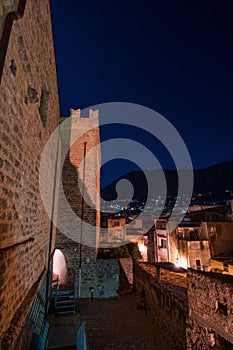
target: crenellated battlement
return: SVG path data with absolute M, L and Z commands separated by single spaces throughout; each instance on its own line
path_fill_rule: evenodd
M 89 109 L 89 115 L 87 116 L 82 116 L 81 113 L 81 109 L 76 109 L 70 108 L 70 117 L 75 117 L 85 119 L 92 119 L 99 118 L 99 110 L 97 109 L 93 110 L 95 109 Z
M 61 118 L 60 129 L 62 139 L 64 144 L 69 145 L 71 145 L 78 139 L 86 132 L 90 132 L 92 129 L 99 128 L 99 110 L 97 109 L 89 109 L 89 112 L 87 116 L 82 115 L 82 111 L 80 108 L 76 109 L 71 108 L 70 111 L 70 116 L 68 117 Z

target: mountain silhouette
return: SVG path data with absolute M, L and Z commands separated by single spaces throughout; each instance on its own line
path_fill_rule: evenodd
M 194 184 L 193 193 L 196 194 L 200 193 L 205 194 L 210 192 L 215 193 L 228 190 L 233 191 L 233 161 L 226 161 L 204 169 L 193 169 L 194 179 Z M 148 193 L 148 189 L 147 178 L 155 185 L 155 190 L 152 194 L 150 190 L 150 195 L 154 196 L 162 194 L 163 184 L 161 176 L 161 168 L 149 171 L 133 171 L 125 174 L 120 177 L 101 190 L 101 197 L 105 200 L 113 200 L 117 198 L 116 187 L 120 180 L 124 179 L 130 181 L 134 190 L 134 197 L 147 197 Z M 176 170 L 163 169 L 166 180 L 167 188 L 167 194 L 173 196 L 177 195 L 178 185 L 178 178 Z M 192 171 L 188 169 L 181 169 L 181 173 L 185 175 Z M 125 198 L 129 198 L 130 190 L 128 194 L 126 189 L 124 194 Z

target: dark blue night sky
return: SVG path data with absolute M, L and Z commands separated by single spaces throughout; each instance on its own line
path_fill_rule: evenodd
M 69 108 L 85 108 L 96 104 L 114 101 L 131 102 L 149 107 L 159 112 L 175 126 L 183 138 L 189 150 L 195 168 L 204 168 L 219 162 L 232 159 L 233 139 L 233 0 L 196 0 L 182 1 L 178 0 L 130 1 L 107 1 L 51 0 L 51 5 L 60 97 L 61 115 L 69 115 Z M 102 139 L 111 137 L 113 130 L 102 130 Z M 169 160 L 165 160 L 164 167 L 171 167 Z M 108 169 L 105 165 L 106 175 Z M 115 168 L 120 168 L 118 163 Z M 127 171 L 127 166 L 123 172 Z

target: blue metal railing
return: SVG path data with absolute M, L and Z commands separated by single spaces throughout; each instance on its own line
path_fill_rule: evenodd
M 85 323 L 84 321 L 78 329 L 77 327 L 76 334 L 76 349 L 79 350 L 87 350 L 87 345 L 86 334 Z
M 42 334 L 35 334 L 33 335 L 32 340 L 30 346 L 30 350 L 46 350 L 48 347 L 48 341 L 49 323 L 47 322 L 44 323 L 44 328 Z

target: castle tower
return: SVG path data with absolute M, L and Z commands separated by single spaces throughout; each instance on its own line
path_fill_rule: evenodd
M 59 222 L 56 243 L 56 248 L 62 251 L 66 259 L 67 277 L 67 284 L 73 284 L 76 296 L 87 297 L 91 296 L 90 288 L 95 288 L 95 282 L 96 257 L 99 238 L 100 216 L 100 204 L 99 200 L 100 184 L 100 174 L 99 170 L 101 161 L 100 153 L 99 122 L 99 110 L 90 110 L 88 117 L 82 117 L 80 109 L 76 110 L 71 109 L 70 117 L 65 119 L 61 126 L 62 144 L 64 162 L 62 172 L 62 185 L 66 199 L 70 207 L 69 209 L 61 194 L 59 202 Z

